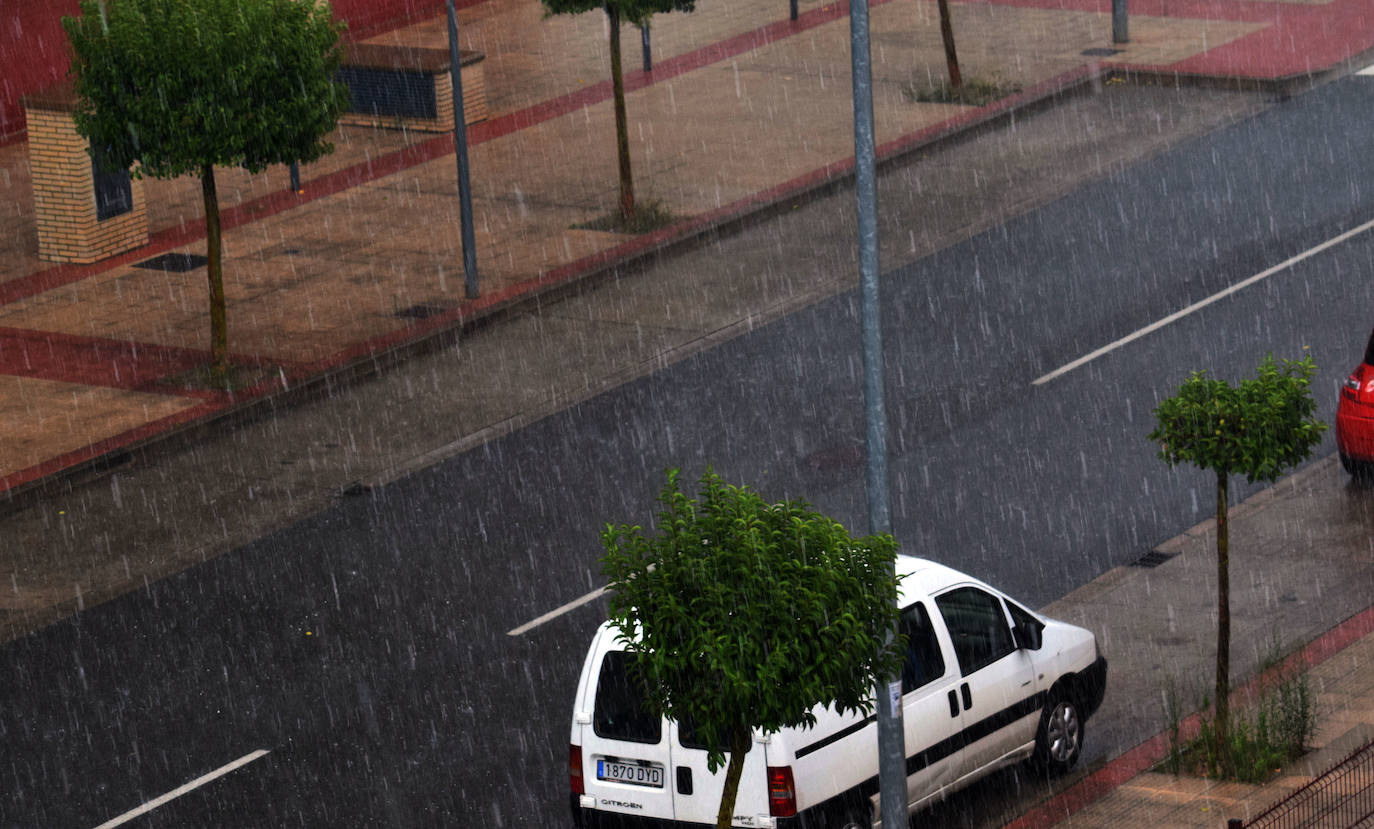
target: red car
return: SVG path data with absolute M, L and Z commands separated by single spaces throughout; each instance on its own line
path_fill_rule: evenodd
M 1340 391 L 1336 417 L 1336 441 L 1342 463 L 1347 472 L 1355 475 L 1374 476 L 1374 335 L 1371 335 L 1362 362 L 1343 383 Z

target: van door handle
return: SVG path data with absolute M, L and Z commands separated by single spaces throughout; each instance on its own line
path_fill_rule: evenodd
M 968 683 L 963 683 L 961 687 L 963 702 L 963 706 L 964 710 L 970 710 L 972 703 L 970 687 Z
M 959 708 L 957 696 L 955 690 L 951 689 L 948 693 L 948 700 L 950 709 L 951 717 L 957 718 L 959 715 Z
M 676 769 L 676 783 L 678 793 L 682 795 L 693 795 L 693 783 L 692 779 L 691 768 L 687 766 L 678 766 Z

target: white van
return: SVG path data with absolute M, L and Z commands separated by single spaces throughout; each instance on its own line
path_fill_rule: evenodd
M 914 811 L 999 768 L 1032 758 L 1053 772 L 1068 769 L 1078 760 L 1086 720 L 1102 702 L 1107 666 L 1090 631 L 1035 614 L 984 583 L 938 563 L 900 555 L 902 630 L 910 641 L 901 680 L 910 805 Z M 572 720 L 569 769 L 573 818 L 578 827 L 714 825 L 726 768 L 709 773 L 706 749 L 688 726 L 645 714 L 627 674 L 628 657 L 617 640 L 617 629 L 607 622 L 595 634 L 579 679 Z M 745 762 L 731 823 L 738 827 L 868 827 L 878 822 L 876 717 L 817 708 L 817 725 L 765 735 L 756 732 Z

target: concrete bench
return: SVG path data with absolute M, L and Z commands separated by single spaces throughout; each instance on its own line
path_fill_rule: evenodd
M 438 132 L 452 131 L 454 121 L 449 51 L 441 48 L 356 43 L 346 45 L 337 79 L 349 87 L 351 98 L 350 110 L 340 118 L 341 123 L 382 128 L 399 128 Z M 487 119 L 487 105 L 481 52 L 459 51 L 463 87 L 465 122 L 470 124 Z

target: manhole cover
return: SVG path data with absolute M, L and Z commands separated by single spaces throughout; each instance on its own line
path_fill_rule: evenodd
M 1152 550 L 1131 563 L 1130 566 L 1144 568 L 1154 568 L 1171 559 L 1177 555 L 1177 553 L 1168 553 L 1157 550 Z
M 209 261 L 205 256 L 197 254 L 179 253 L 167 253 L 138 263 L 133 266 L 137 268 L 181 273 L 190 271 L 206 265 Z

